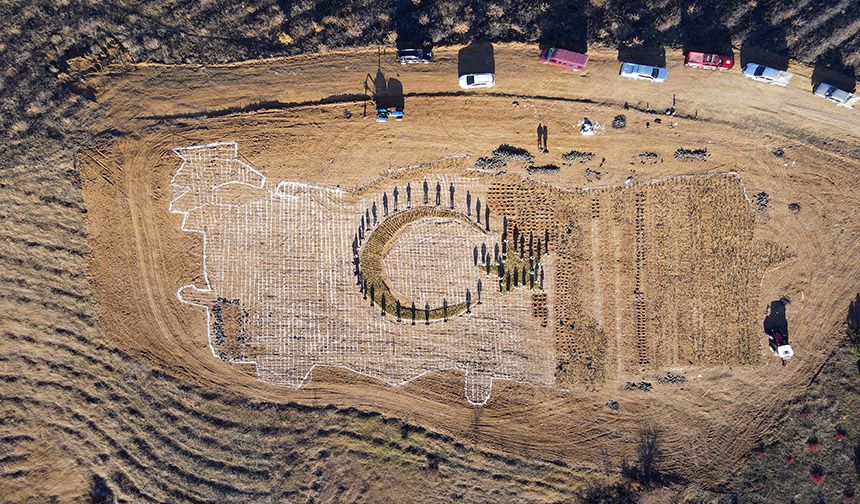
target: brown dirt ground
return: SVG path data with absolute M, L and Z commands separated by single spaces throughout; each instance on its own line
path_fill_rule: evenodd
M 795 78 L 788 89 L 773 88 L 741 78 L 738 68 L 724 75 L 683 68 L 680 52 L 667 54 L 670 79 L 660 86 L 618 78 L 615 52 L 594 51 L 587 73 L 580 75 L 538 63 L 536 46 L 506 45 L 495 48 L 497 87 L 488 92 L 459 93 L 456 86 L 457 48 L 439 48 L 434 64 L 407 68 L 391 64 L 392 54 L 381 55 L 381 72 L 403 82 L 406 121 L 378 125 L 372 118 L 372 102 L 356 97 L 377 74 L 377 51 L 366 50 L 212 66 L 139 65 L 90 77 L 100 106 L 92 133 L 113 128 L 128 134 L 79 155 L 99 326 L 114 345 L 175 377 L 219 391 L 235 392 L 251 400 L 351 407 L 375 411 L 441 432 L 468 445 L 595 469 L 598 460 L 631 457 L 636 429 L 643 421 L 654 421 L 664 433 L 664 470 L 708 486 L 726 480 L 739 466 L 744 453 L 773 428 L 788 403 L 804 390 L 838 340 L 846 306 L 860 287 L 860 242 L 854 190 L 860 185 L 857 112 L 835 107 L 809 93 L 810 68 L 794 65 Z M 272 180 L 291 179 L 355 190 L 384 185 L 404 172 L 457 171 L 502 143 L 533 149 L 537 122 L 549 125 L 549 154 L 536 154 L 536 163 L 560 163 L 560 154 L 572 149 L 591 151 L 604 160 L 602 185 L 619 184 L 631 173 L 639 180 L 703 173 L 738 172 L 749 196 L 762 190 L 770 194 L 770 208 L 756 226 L 755 236 L 787 245 L 796 256 L 765 273 L 758 305 L 762 317 L 769 301 L 784 294 L 792 297 L 789 314 L 796 357 L 784 368 L 766 354 L 764 337 L 758 365 L 730 367 L 686 367 L 687 385 L 656 385 L 651 393 L 621 391 L 622 382 L 610 382 L 596 391 L 559 390 L 506 382 L 495 382 L 493 399 L 485 408 L 471 408 L 462 398 L 462 375 L 450 372 L 427 376 L 398 389 L 339 369 L 314 369 L 312 380 L 301 390 L 267 387 L 248 373 L 211 357 L 200 312 L 175 301 L 176 285 L 200 280 L 200 242 L 180 231 L 178 217 L 168 212 L 169 180 L 178 163 L 170 148 L 219 141 L 238 141 L 240 154 Z M 595 163 L 565 166 L 558 175 L 532 176 L 563 188 L 591 187 L 582 169 Z M 594 138 L 581 138 L 571 125 L 584 116 L 608 126 Z M 677 162 L 671 154 L 678 148 L 709 148 L 708 162 Z M 679 112 L 696 118 L 670 118 L 624 109 L 623 104 L 664 109 L 673 103 Z M 644 151 L 658 152 L 662 162 L 641 165 L 637 156 Z M 624 113 L 629 123 L 623 131 L 608 128 L 613 116 Z M 796 215 L 786 208 L 792 201 L 803 205 Z M 652 382 L 658 372 L 648 369 L 640 376 Z M 616 412 L 604 406 L 612 398 L 621 404 Z M 770 154 L 777 146 L 786 150 L 783 158 Z

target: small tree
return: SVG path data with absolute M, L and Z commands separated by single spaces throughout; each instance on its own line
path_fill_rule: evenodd
M 626 464 L 622 467 L 622 473 L 626 478 L 637 481 L 644 486 L 660 483 L 664 479 L 656 467 L 662 456 L 659 444 L 659 434 L 655 426 L 651 424 L 647 424 L 639 430 L 639 438 L 636 446 L 637 454 L 637 462 L 633 467 Z
M 513 248 L 514 252 L 517 252 L 518 242 L 519 236 L 519 232 L 517 224 L 514 224 L 513 231 Z
M 534 250 L 533 243 L 534 245 L 533 238 L 533 234 L 534 233 L 530 232 L 529 237 L 528 247 L 529 257 L 534 257 Z

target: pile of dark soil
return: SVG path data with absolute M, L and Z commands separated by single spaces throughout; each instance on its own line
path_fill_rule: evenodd
M 590 168 L 586 168 L 585 171 L 585 175 L 587 180 L 591 181 L 593 179 L 600 180 L 602 177 L 602 172 L 594 170 Z
M 675 159 L 683 160 L 687 160 L 706 161 L 709 154 L 706 148 L 700 149 L 688 149 L 680 148 L 675 151 L 674 155 Z
M 768 193 L 764 192 L 760 192 L 755 195 L 755 202 L 758 209 L 762 213 L 766 211 L 769 204 L 769 197 Z
M 592 152 L 587 152 L 572 150 L 562 155 L 562 159 L 566 162 L 577 162 L 584 163 L 593 160 L 595 156 Z
M 531 166 L 526 169 L 529 174 L 554 174 L 560 172 L 560 167 L 556 165 L 550 164 L 545 165 L 537 166 Z
M 669 383 L 674 384 L 682 384 L 688 381 L 686 377 L 682 375 L 678 375 L 671 372 L 667 372 L 666 375 L 662 376 L 657 379 L 658 383 L 665 384 Z
M 506 144 L 502 144 L 492 152 L 492 156 L 479 158 L 475 163 L 475 167 L 482 170 L 493 171 L 497 171 L 503 169 L 509 162 L 517 162 L 527 164 L 533 163 L 534 157 L 525 149 L 512 146 Z
M 645 392 L 651 392 L 653 385 L 649 382 L 641 381 L 643 382 L 626 382 L 624 390 L 629 391 L 637 390 Z

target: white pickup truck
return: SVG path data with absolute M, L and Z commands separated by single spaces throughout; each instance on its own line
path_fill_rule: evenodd
M 788 86 L 794 74 L 751 62 L 746 64 L 743 69 L 743 75 L 754 80 L 784 87 Z
M 860 101 L 860 97 L 836 87 L 826 82 L 821 82 L 814 90 L 814 95 L 830 100 L 841 106 L 852 108 L 856 102 Z

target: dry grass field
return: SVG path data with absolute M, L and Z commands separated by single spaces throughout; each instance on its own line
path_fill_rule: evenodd
M 455 87 L 461 46 L 436 47 L 433 65 L 396 66 L 391 50 L 356 49 L 232 63 L 226 61 L 387 40 L 402 18 L 427 16 L 436 43 L 466 41 L 498 30 L 503 40 L 521 40 L 512 26 L 519 10 L 502 2 L 464 12 L 469 26 L 435 19 L 462 10 L 409 1 L 390 16 L 382 6 L 360 31 L 355 12 L 334 13 L 296 4 L 289 15 L 244 31 L 230 13 L 212 17 L 218 5 L 117 13 L 109 22 L 160 26 L 164 33 L 145 41 L 136 31 L 94 54 L 57 34 L 48 68 L 6 70 L 1 93 L 12 114 L 1 118 L 8 148 L 0 185 L 0 257 L 4 271 L 0 303 L 0 499 L 6 502 L 571 502 L 605 484 L 620 496 L 700 502 L 834 501 L 851 498 L 857 479 L 856 375 L 845 339 L 846 315 L 860 290 L 860 233 L 855 192 L 860 185 L 860 122 L 856 113 L 811 96 L 818 61 L 838 61 L 843 72 L 857 62 L 813 43 L 819 35 L 855 47 L 856 19 L 836 14 L 811 15 L 814 5 L 727 4 L 722 19 L 732 41 L 783 36 L 796 75 L 790 87 L 778 90 L 742 79 L 737 70 L 718 74 L 686 69 L 678 49 L 664 52 L 671 78 L 660 86 L 617 78 L 618 51 L 592 47 L 588 72 L 577 74 L 539 64 L 537 44 L 505 43 L 491 48 L 499 85 L 489 91 L 463 93 Z M 389 220 L 389 233 L 361 260 L 371 278 L 394 299 L 432 308 L 429 325 L 369 305 L 352 274 L 351 239 L 370 205 L 409 183 L 417 200 L 424 179 L 457 184 L 457 217 L 437 209 L 395 213 L 367 235 L 365 248 Z M 500 244 L 503 218 L 545 242 L 545 289 L 498 289 L 496 274 L 473 266 L 473 246 Z M 683 44 L 682 20 L 709 10 L 654 5 L 628 27 L 623 4 L 590 2 L 589 39 L 630 43 L 647 25 L 662 26 L 646 41 Z M 184 160 L 172 149 L 233 141 L 246 185 L 184 196 L 195 180 L 174 179 Z M 788 318 L 795 357 L 784 367 L 770 354 L 761 324 L 770 301 L 789 295 Z M 23 33 L 37 31 L 53 10 L 36 6 L 24 10 L 27 30 L 4 26 L 3 54 L 35 52 Z M 375 123 L 373 91 L 403 87 L 404 121 Z M 492 209 L 489 232 L 462 220 L 465 189 Z M 201 23 L 193 36 L 158 20 L 166 12 L 187 21 L 220 18 L 218 28 Z M 458 294 L 482 278 L 487 299 L 466 315 Z M 504 144 L 531 152 L 500 167 L 482 161 Z M 230 208 L 206 223 L 207 243 L 190 215 L 202 205 Z M 594 137 L 582 137 L 575 126 L 584 116 L 604 126 Z M 243 17 L 269 19 L 282 5 L 245 8 Z M 535 127 L 548 125 L 549 151 L 535 149 Z M 676 159 L 677 149 L 708 149 L 706 160 Z M 32 84 L 60 74 L 62 86 L 40 94 Z M 771 20 L 768 33 L 739 30 L 759 16 Z M 440 319 L 440 300 L 451 301 L 452 320 Z M 623 130 L 610 127 L 619 114 L 627 119 Z M 229 41 L 211 34 L 235 28 Z M 593 153 L 574 162 L 570 151 Z M 272 217 L 253 221 L 264 206 Z M 267 300 L 249 308 L 245 298 Z M 293 283 L 265 284 L 288 276 Z

